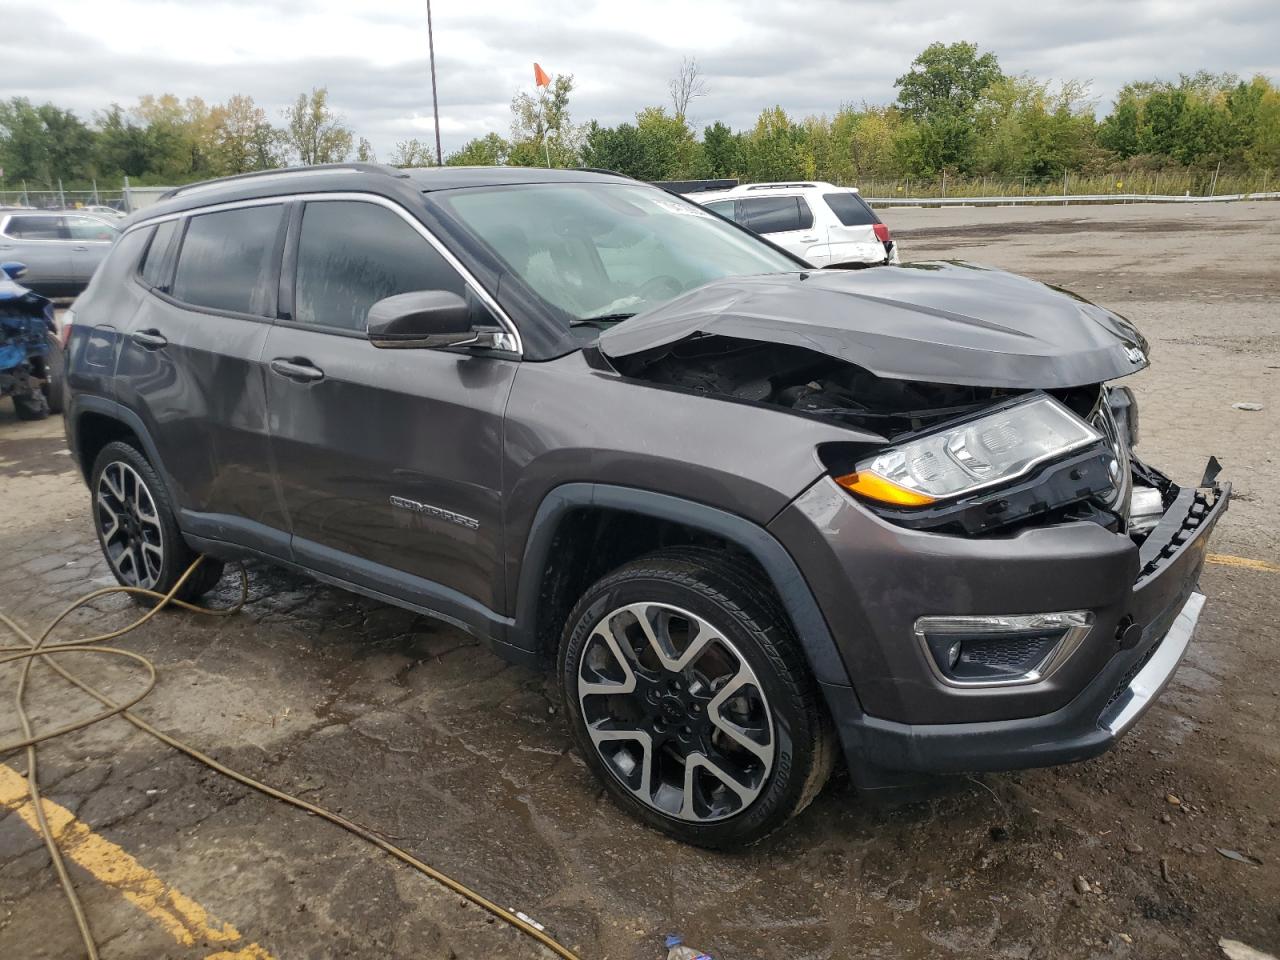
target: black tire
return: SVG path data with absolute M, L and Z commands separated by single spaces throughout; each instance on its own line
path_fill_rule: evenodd
M 52 333 L 48 333 L 49 352 L 46 363 L 46 381 L 43 387 L 43 392 L 50 414 L 62 414 L 65 406 L 65 358 L 63 348 L 57 337 Z
M 672 548 L 643 557 L 608 573 L 585 592 L 568 618 L 559 651 L 558 668 L 563 703 L 575 740 L 590 767 L 624 811 L 682 841 L 709 848 L 737 847 L 759 841 L 802 811 L 819 793 L 832 771 L 838 751 L 835 733 L 810 672 L 780 604 L 762 575 L 751 565 L 719 551 L 696 548 Z M 579 694 L 580 671 L 599 681 L 601 676 L 589 662 L 588 643 L 601 644 L 598 625 L 632 603 L 668 610 L 685 611 L 709 624 L 754 674 L 755 687 L 772 726 L 772 761 L 750 802 L 729 814 L 699 822 L 681 814 L 693 809 L 687 780 L 679 811 L 663 810 L 652 798 L 642 800 L 645 790 L 627 786 L 616 768 L 619 751 L 608 761 L 591 736 L 584 710 L 596 710 L 601 694 Z M 702 749 L 690 746 L 688 755 L 721 760 L 725 756 L 703 740 Z M 667 718 L 614 720 L 611 716 L 605 726 L 658 723 Z M 672 750 L 669 737 L 665 746 L 649 748 L 650 770 L 657 770 L 655 756 Z M 695 660 L 685 672 L 668 675 L 686 678 L 687 693 L 693 693 L 688 679 L 700 660 Z M 648 707 L 634 693 L 626 693 L 637 705 L 637 711 L 669 709 Z M 631 661 L 638 692 L 643 663 Z M 672 755 L 662 761 L 679 776 L 680 768 Z M 609 621 L 614 636 L 628 614 Z M 659 744 L 657 726 L 644 726 Z M 664 785 L 668 806 L 674 804 L 669 787 Z M 615 697 L 607 695 L 608 715 Z M 701 713 L 710 724 L 710 708 Z
M 187 545 L 178 528 L 168 493 L 156 472 L 143 454 L 128 442 L 116 441 L 106 445 L 95 458 L 90 477 L 95 532 L 113 574 L 121 585 L 142 586 L 160 593 L 168 593 L 199 555 Z M 176 595 L 177 599 L 194 602 L 217 583 L 223 572 L 223 562 L 206 557 Z M 143 504 L 149 499 L 155 511 L 133 509 L 132 526 L 139 531 L 136 535 L 127 531 L 109 536 L 110 516 L 120 515 L 117 523 L 129 523 L 130 519 L 121 515 L 129 509 L 123 501 L 137 501 L 137 483 L 144 487 Z M 136 603 L 147 607 L 154 606 L 157 601 L 149 597 L 131 594 Z M 150 548 L 146 551 L 126 545 L 131 537 L 137 544 L 146 539 Z M 120 499 L 108 491 L 119 488 L 125 495 Z M 121 559 L 128 552 L 132 558 Z
M 50 408 L 42 392 L 36 392 L 25 396 L 14 395 L 12 398 L 16 415 L 19 420 L 26 421 L 38 421 L 47 418 L 50 412 Z

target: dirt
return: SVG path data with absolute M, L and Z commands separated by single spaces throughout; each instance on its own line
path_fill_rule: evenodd
M 1132 379 L 1141 406 L 1141 455 L 1186 481 L 1195 479 L 1212 453 L 1239 494 L 1216 532 L 1212 551 L 1264 562 L 1263 568 L 1210 563 L 1201 582 L 1209 600 L 1191 651 L 1161 700 L 1112 754 L 1072 767 L 948 780 L 888 807 L 867 802 L 839 775 L 795 824 L 754 848 L 731 855 L 683 847 L 637 824 L 610 805 L 569 744 L 549 677 L 506 665 L 455 629 L 264 566 L 250 569 L 250 601 L 241 614 L 223 620 L 166 612 L 123 642 L 158 663 L 160 682 L 138 713 L 233 765 L 352 816 L 501 903 L 527 912 L 587 958 L 657 960 L 669 932 L 723 960 L 743 958 L 1201 958 L 1218 956 L 1222 936 L 1280 955 L 1280 549 L 1280 318 L 1280 205 L 887 211 L 907 259 L 958 257 L 1024 272 L 1107 304 L 1134 319 L 1152 342 L 1153 367 Z M 109 885 L 73 869 L 105 958 L 202 958 L 256 943 L 275 957 L 521 957 L 538 955 L 532 945 L 445 891 L 325 824 L 224 780 L 114 720 L 65 738 L 40 752 L 47 795 L 242 935 L 237 944 L 180 944 Z M 88 493 L 61 445 L 61 422 L 18 423 L 6 402 L 0 411 L 0 608 L 29 626 L 45 622 L 72 598 L 108 581 L 88 521 Z M 0 957 L 78 957 L 74 925 L 36 836 L 12 814 L 0 820 Z M 33 711 L 46 725 L 89 713 L 90 706 L 37 670 Z M 137 671 L 112 661 L 66 660 L 120 696 L 141 682 Z M 114 597 L 71 619 L 71 631 L 124 624 L 137 610 Z M 14 735 L 11 667 L 0 668 L 0 742 Z M 236 585 L 228 575 L 210 602 L 231 603 Z M 1258 859 L 1259 865 L 1225 858 L 1217 847 Z M 1235 401 L 1261 402 L 1261 412 L 1232 410 Z

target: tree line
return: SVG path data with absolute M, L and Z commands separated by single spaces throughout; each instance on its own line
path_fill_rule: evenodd
M 649 181 L 731 177 L 747 180 L 821 179 L 844 183 L 899 177 L 979 176 L 1047 178 L 1117 169 L 1267 171 L 1280 167 L 1280 90 L 1269 78 L 1200 72 L 1170 80 L 1135 81 L 1122 88 L 1110 113 L 1099 120 L 1086 82 L 1071 80 L 1056 83 L 1003 72 L 996 55 L 967 42 L 931 44 L 894 83 L 896 98 L 890 105 L 844 104 L 829 115 L 792 117 L 780 105 L 763 109 L 752 126 L 739 131 L 718 120 L 697 128 L 689 113 L 709 87 L 696 60 L 685 59 L 669 86 L 669 101 L 640 108 L 633 120 L 612 126 L 570 119 L 573 75 L 557 75 L 549 86 L 513 97 L 509 135 L 489 132 L 446 156 L 446 164 L 587 166 L 610 169 Z M 244 94 L 212 106 L 198 97 L 144 96 L 130 109 L 114 104 L 83 119 L 70 110 L 17 97 L 0 102 L 0 161 L 6 186 L 23 179 L 33 188 L 101 182 L 174 183 L 296 164 L 377 160 L 369 141 L 357 135 L 331 107 L 324 87 L 299 95 L 274 124 L 265 110 Z M 430 166 L 436 157 L 422 140 L 401 140 L 386 161 L 397 166 Z

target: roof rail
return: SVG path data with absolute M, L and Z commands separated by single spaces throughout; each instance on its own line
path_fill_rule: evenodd
M 609 175 L 626 179 L 635 179 L 627 175 L 607 168 L 587 167 L 574 167 L 572 169 L 577 172 L 590 172 L 605 175 Z
M 752 191 L 758 190 L 779 189 L 814 188 L 818 185 L 811 182 L 779 182 L 775 183 L 771 183 L 747 185 L 745 190 Z
M 360 162 L 347 163 L 308 165 L 255 171 L 201 181 L 177 187 L 162 194 L 159 199 L 160 201 L 191 193 L 219 187 L 225 184 L 268 178 L 279 178 L 306 175 L 362 172 L 401 177 L 406 176 L 399 169 L 380 164 Z

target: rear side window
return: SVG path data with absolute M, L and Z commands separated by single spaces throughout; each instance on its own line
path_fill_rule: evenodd
M 295 315 L 300 322 L 353 331 L 365 331 L 368 310 L 376 301 L 401 293 L 430 290 L 445 290 L 465 296 L 465 281 L 426 239 L 395 213 L 382 206 L 360 201 L 321 201 L 306 204 L 298 243 L 295 291 Z
M 823 194 L 823 200 L 844 226 L 861 226 L 872 225 L 880 222 L 878 218 L 867 204 L 856 194 L 849 192 Z
M 63 219 L 70 239 L 82 241 L 113 241 L 118 232 L 112 226 L 94 218 L 77 216 L 68 216 Z
M 732 220 L 735 219 L 735 200 L 723 200 L 705 204 L 706 208 L 722 216 Z
M 737 221 L 757 233 L 775 233 L 805 229 L 813 225 L 812 212 L 800 196 L 783 197 L 755 197 L 740 200 Z
M 173 296 L 189 304 L 245 314 L 267 316 L 274 303 L 275 254 L 283 209 L 281 205 L 264 205 L 191 216 L 180 250 L 173 286 Z
M 140 272 L 144 282 L 150 286 L 158 288 L 167 292 L 171 272 L 169 252 L 174 235 L 180 222 L 178 219 L 163 222 L 157 226 L 141 266 Z
M 10 219 L 5 232 L 8 236 L 19 239 L 50 240 L 64 239 L 60 227 L 62 218 L 54 216 L 15 216 Z

